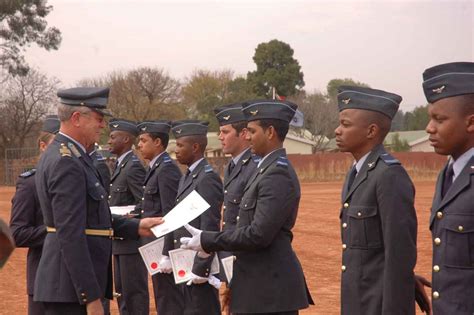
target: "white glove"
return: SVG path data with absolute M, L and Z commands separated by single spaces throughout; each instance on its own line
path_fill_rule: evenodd
M 187 283 L 188 287 L 189 286 L 193 284 L 202 284 L 208 281 L 208 278 L 206 277 L 201 277 L 192 273 L 191 274 L 191 278 Z
M 219 279 L 212 275 L 210 275 L 208 279 L 209 284 L 214 287 L 218 290 L 220 289 L 221 285 L 221 281 Z
M 163 273 L 170 274 L 172 273 L 172 269 L 171 262 L 168 256 L 164 256 L 160 259 L 159 264 L 158 273 Z
M 193 236 L 191 237 L 183 237 L 180 239 L 181 245 L 180 247 L 183 249 L 187 249 L 191 250 L 204 252 L 204 251 L 201 245 L 201 235 L 202 231 L 191 226 L 187 224 L 184 226 L 188 232 Z

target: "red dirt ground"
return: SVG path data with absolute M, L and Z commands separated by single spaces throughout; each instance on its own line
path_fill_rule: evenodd
M 313 314 L 329 315 L 339 313 L 340 265 L 341 246 L 338 214 L 341 182 L 302 183 L 302 197 L 297 224 L 294 230 L 294 247 L 303 266 L 309 287 L 316 305 L 300 313 L 304 315 Z M 0 314 L 26 314 L 25 262 L 26 256 L 26 250 L 20 248 L 15 250 L 7 263 L 0 272 Z M 418 260 L 416 272 L 430 279 L 431 243 L 428 224 L 429 211 L 434 190 L 434 181 L 419 181 L 414 183 L 417 189 L 416 204 L 419 225 L 418 234 Z M 10 201 L 15 188 L 9 187 L 0 187 L 0 218 L 8 221 L 10 214 Z M 118 314 L 116 303 L 112 302 L 112 314 Z M 154 310 L 154 302 L 152 298 L 150 304 L 151 314 L 156 314 Z

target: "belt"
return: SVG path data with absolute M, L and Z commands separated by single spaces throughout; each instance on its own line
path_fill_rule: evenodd
M 114 232 L 112 228 L 108 228 L 110 229 L 85 229 L 85 234 L 91 236 L 97 236 L 113 238 Z M 56 228 L 47 226 L 45 230 L 49 233 L 56 233 Z

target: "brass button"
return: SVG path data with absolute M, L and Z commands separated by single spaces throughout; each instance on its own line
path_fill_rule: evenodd
M 344 251 L 347 247 L 347 245 L 346 244 L 342 244 L 342 248 Z
M 434 241 L 435 245 L 440 245 L 441 241 L 441 239 L 439 238 L 435 238 Z
M 347 224 L 345 221 L 342 225 L 342 228 L 347 228 Z
M 145 198 L 143 197 L 141 199 L 143 202 Z
M 87 295 L 85 293 L 81 293 L 81 296 L 84 297 Z
M 350 207 L 349 206 L 349 204 L 348 203 L 344 203 L 343 207 L 346 208 Z
M 141 210 L 142 215 L 144 212 L 144 210 Z
M 174 241 L 175 245 L 177 242 L 176 238 Z
M 101 199 L 105 198 L 103 197 L 105 196 L 101 195 Z
M 111 199 L 112 196 L 110 194 L 108 198 Z
M 227 223 L 224 221 L 223 224 L 224 225 Z
M 147 188 L 145 187 L 147 186 L 142 186 L 143 189 Z
M 245 204 L 244 207 L 247 207 L 247 204 Z
M 227 190 L 225 190 L 224 193 L 227 194 Z
M 224 211 L 226 208 L 225 204 L 223 207 Z
M 458 226 L 458 231 L 462 232 L 464 230 L 463 226 L 459 225 L 461 226 Z
M 235 198 L 234 200 L 233 200 L 235 204 L 237 201 Z
M 443 213 L 439 211 L 436 213 L 437 218 L 440 219 L 443 217 Z
M 359 217 L 363 215 L 361 214 L 363 213 L 359 212 L 357 214 Z
M 114 185 L 111 183 L 110 186 L 111 187 Z
M 87 302 L 87 299 L 85 298 L 81 300 L 85 303 Z
M 240 218 L 238 215 L 236 218 L 237 222 Z
M 435 291 L 434 290 L 433 294 L 432 294 L 434 299 L 438 299 L 440 296 L 439 292 Z
M 344 265 L 343 266 L 342 264 L 341 269 L 343 272 L 346 270 L 346 266 Z
M 435 272 L 439 272 L 440 271 L 440 267 L 438 265 L 434 265 L 433 267 L 433 271 Z

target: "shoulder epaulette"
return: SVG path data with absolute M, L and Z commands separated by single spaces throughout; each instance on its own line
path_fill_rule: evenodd
M 385 153 L 380 155 L 381 159 L 388 165 L 399 164 L 401 164 L 401 162 L 388 153 Z
M 165 156 L 164 158 L 163 156 L 163 162 L 166 163 L 171 163 L 172 161 L 172 160 L 169 156 Z
M 36 173 L 36 169 L 32 169 L 27 171 L 26 171 L 19 175 L 20 177 L 25 178 L 29 177 L 35 174 Z
M 208 165 L 205 165 L 204 168 L 205 173 L 213 172 L 213 170 L 212 166 Z
M 286 166 L 288 166 L 288 161 L 286 157 L 280 156 L 277 160 L 277 165 Z
M 96 157 L 98 161 L 104 161 L 107 159 L 105 157 L 100 154 L 96 154 Z
M 132 162 L 140 162 L 139 158 L 135 155 L 132 155 L 132 160 L 131 158 Z
M 72 157 L 72 154 L 70 149 L 63 143 L 61 143 L 59 151 L 62 157 L 69 156 L 67 157 Z
M 69 142 L 67 145 L 71 152 L 77 157 L 81 157 L 81 154 L 80 153 L 73 143 Z

